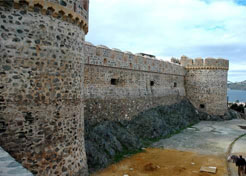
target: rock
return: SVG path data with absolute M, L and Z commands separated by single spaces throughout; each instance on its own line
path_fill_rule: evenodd
M 149 163 L 145 165 L 144 168 L 145 171 L 154 171 L 158 169 L 159 168 L 152 163 Z
M 154 140 L 166 137 L 179 131 L 189 126 L 197 123 L 201 120 L 219 120 L 236 118 L 236 112 L 230 111 L 226 117 L 216 116 L 212 116 L 202 112 L 199 112 L 188 100 L 184 100 L 179 103 L 167 106 L 159 106 L 140 113 L 131 120 L 112 121 L 106 120 L 102 122 L 92 123 L 87 119 L 85 119 L 85 144 L 88 162 L 89 171 L 92 172 L 105 167 L 114 162 L 116 156 L 129 156 L 129 151 L 144 150 L 145 144 Z
M 207 167 L 203 166 L 200 168 L 200 172 L 204 172 L 216 174 L 217 168 L 215 167 Z

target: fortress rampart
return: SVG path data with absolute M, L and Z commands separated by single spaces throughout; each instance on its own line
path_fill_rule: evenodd
M 129 52 L 125 52 L 115 49 L 110 49 L 104 46 L 94 46 L 89 43 L 85 43 L 85 62 L 84 93 L 86 109 L 85 110 L 85 118 L 91 122 L 95 123 L 105 120 L 129 120 L 131 119 L 140 112 L 156 106 L 176 103 L 185 97 L 184 78 L 186 71 L 182 66 L 168 62 L 163 61 L 140 55 L 141 54 L 135 55 Z
M 188 99 L 192 102 L 194 106 L 202 111 L 215 115 L 224 115 L 227 110 L 227 72 L 229 68 L 229 61 L 224 59 L 205 58 L 207 59 L 198 58 L 194 60 L 183 56 L 181 59 L 181 65 L 185 67 L 187 71 L 185 78 L 185 83 L 186 95 Z
M 0 76 L 0 145 L 34 174 L 41 175 L 87 175 L 87 166 L 84 139 L 84 117 L 86 123 L 98 124 L 102 121 L 114 121 L 131 120 L 139 113 L 151 108 L 163 105 L 168 105 L 180 102 L 183 98 L 188 98 L 196 108 L 213 115 L 223 115 L 227 110 L 227 104 L 226 100 L 228 60 L 208 58 L 204 60 L 200 58 L 193 60 L 183 56 L 180 60 L 173 59 L 174 63 L 158 60 L 154 56 L 146 54 L 133 54 L 129 52 L 123 52 L 117 49 L 110 49 L 104 46 L 95 46 L 83 40 L 88 30 L 88 0 L 1 0 L 0 5 Z

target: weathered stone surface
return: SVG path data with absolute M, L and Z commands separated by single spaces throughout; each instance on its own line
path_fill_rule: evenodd
M 227 111 L 227 70 L 217 69 L 219 70 L 206 69 L 208 70 L 202 69 L 193 69 L 188 71 L 185 79 L 186 85 L 185 83 L 187 97 L 193 104 L 196 108 L 207 113 L 214 115 L 224 115 Z
M 9 18 L 0 18 L 0 22 L 1 26 L 0 31 L 1 36 L 0 39 L 0 58 L 1 62 L 0 69 L 1 74 L 0 81 L 0 85 L 4 85 L 1 90 L 0 115 L 0 145 L 25 167 L 29 169 L 34 175 L 68 175 L 87 174 L 87 167 L 86 156 L 84 147 L 83 92 L 84 52 L 83 45 L 85 32 L 75 23 L 49 15 L 43 14 L 40 10 L 31 11 L 24 1 L 20 1 L 22 4 L 17 9 L 13 8 L 14 3 L 11 1 L 6 5 L 7 1 L 0 1 L 0 15 L 4 15 Z M 65 1 L 67 8 L 73 9 L 74 0 Z M 56 40 L 58 35 L 61 40 Z M 52 3 L 60 3 L 58 1 Z
M 135 116 L 130 120 L 118 119 L 117 121 L 111 120 L 101 121 L 97 123 L 91 123 L 89 119 L 85 118 L 85 132 L 86 150 L 89 168 L 91 172 L 104 167 L 105 167 L 112 162 L 115 155 L 126 150 L 134 150 L 142 148 L 146 142 L 146 141 L 168 136 L 192 124 L 199 122 L 200 113 L 186 100 L 184 100 L 179 103 L 173 104 L 174 105 L 160 106 L 147 110 Z
M 218 116 L 226 113 L 226 85 L 228 61 L 221 59 L 196 60 L 195 65 L 192 59 L 183 56 L 180 62 L 176 60 L 176 64 L 158 60 L 147 54 L 137 55 L 115 49 L 110 49 L 101 45 L 96 47 L 89 43 L 84 43 L 84 37 L 88 30 L 88 0 L 48 0 L 22 1 L 4 0 L 0 2 L 0 65 L 0 145 L 12 155 L 27 168 L 35 174 L 40 175 L 87 175 L 86 157 L 84 147 L 84 103 L 85 105 L 86 141 L 87 155 L 91 170 L 106 166 L 118 152 L 141 148 L 145 139 L 151 139 L 166 136 L 200 119 L 221 120 L 234 118 L 235 114 L 231 112 L 227 113 L 226 117 Z M 193 105 L 206 113 L 199 113 L 187 102 L 181 101 L 184 97 L 188 97 Z

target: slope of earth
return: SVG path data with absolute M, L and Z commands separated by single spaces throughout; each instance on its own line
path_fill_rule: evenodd
M 182 132 L 169 138 L 161 140 L 153 144 L 154 149 L 148 149 L 144 152 L 133 156 L 122 161 L 102 171 L 95 174 L 100 176 L 109 175 L 133 175 L 139 176 L 152 175 L 170 175 L 174 176 L 178 175 L 191 176 L 196 175 L 201 176 L 214 175 L 209 173 L 199 172 L 201 166 L 210 166 L 217 167 L 217 172 L 215 175 L 222 176 L 228 175 L 227 169 L 227 157 L 229 148 L 234 141 L 240 136 L 245 135 L 246 131 L 239 126 L 246 126 L 246 120 L 235 119 L 230 121 L 216 121 L 218 122 L 205 121 L 198 123 L 198 124 L 186 129 Z M 242 140 L 235 144 L 232 150 L 233 153 L 243 153 L 244 152 L 245 141 Z M 150 166 L 150 171 L 147 167 Z M 230 162 L 229 165 L 233 165 Z
M 131 176 L 208 176 L 212 175 L 217 176 L 223 176 L 227 175 L 227 171 L 226 167 L 225 160 L 222 156 L 205 155 L 201 155 L 191 152 L 186 152 L 174 150 L 155 149 L 146 149 L 146 151 L 133 156 L 120 162 L 120 163 L 113 165 L 106 169 L 101 172 L 94 174 L 94 176 L 122 176 L 126 175 Z M 217 174 L 211 174 L 204 172 L 199 172 L 201 166 L 213 166 L 217 167 Z

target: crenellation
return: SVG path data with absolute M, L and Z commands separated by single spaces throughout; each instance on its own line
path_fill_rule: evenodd
M 95 46 L 90 43 L 84 42 L 86 57 L 85 63 L 94 65 L 103 66 L 114 67 L 119 68 L 136 70 L 141 71 L 147 71 L 160 73 L 183 75 L 185 71 L 183 67 L 176 63 L 172 63 L 160 60 L 157 59 L 148 55 L 136 54 L 134 54 L 128 51 L 124 52 L 118 49 L 111 49 L 103 45 Z
M 193 65 L 198 67 L 202 67 L 204 64 L 204 60 L 201 58 L 197 58 L 194 60 L 194 64 Z
M 83 91 L 84 69 L 84 60 L 85 60 L 83 43 L 86 30 L 82 29 L 76 24 L 68 19 L 63 19 L 58 16 L 50 15 L 48 10 L 53 11 L 51 8 L 55 10 L 65 8 L 53 1 L 15 1 L 15 6 L 12 1 L 5 0 L 0 2 L 0 13 L 8 16 L 11 20 L 0 18 L 0 23 L 4 25 L 0 29 L 0 43 L 1 47 L 0 58 L 1 62 L 0 69 L 1 74 L 0 79 L 0 84 L 5 86 L 0 93 L 0 97 L 4 97 L 3 101 L 0 105 L 2 118 L 6 128 L 5 132 L 0 132 L 0 145 L 27 168 L 36 175 L 87 175 L 87 166 L 83 135 L 84 127 Z M 67 9 L 67 13 L 73 10 Z M 75 2 L 74 0 L 68 2 Z
M 104 120 L 116 121 L 121 120 L 131 120 L 139 113 L 150 108 L 162 105 L 170 105 L 178 102 L 187 97 L 196 108 L 209 114 L 222 115 L 227 112 L 227 72 L 229 68 L 229 61 L 221 58 L 191 59 L 186 56 L 181 56 L 180 60 L 172 57 L 171 62 L 159 60 L 152 54 L 124 52 L 118 49 L 111 49 L 103 45 L 96 46 L 91 43 L 84 41 L 84 37 L 88 30 L 88 14 L 89 0 L 1 0 L 0 5 L 0 13 L 13 18 L 10 22 L 0 17 L 0 22 L 5 23 L 0 29 L 0 42 L 1 46 L 0 59 L 0 82 L 1 88 L 0 97 L 1 101 L 0 108 L 3 116 L 0 120 L 3 125 L 0 135 L 0 144 L 27 168 L 36 175 L 87 175 L 87 166 L 84 142 L 84 117 L 87 121 L 99 123 Z
M 216 67 L 217 65 L 217 60 L 214 58 L 207 58 L 203 61 L 205 61 L 204 64 L 205 67 Z
M 211 58 L 207 58 L 205 59 L 201 58 L 191 59 L 185 56 L 182 56 L 180 62 L 181 62 L 181 66 L 185 67 L 187 69 L 219 69 L 228 70 L 229 68 L 229 61 L 224 59 L 218 58 L 220 59 Z
M 17 9 L 25 8 L 30 11 L 33 12 L 37 11 L 41 12 L 42 15 L 50 15 L 54 17 L 55 18 L 59 18 L 77 25 L 81 27 L 85 32 L 86 34 L 88 31 L 88 10 L 89 9 L 85 10 L 83 5 L 81 4 L 89 3 L 88 0 L 82 0 L 80 5 L 78 2 L 80 1 L 70 0 L 64 0 L 60 1 L 52 0 L 14 0 L 13 3 L 13 7 Z M 4 4 L 4 1 L 8 1 L 6 0 L 3 1 Z M 13 1 L 9 2 L 10 3 Z

